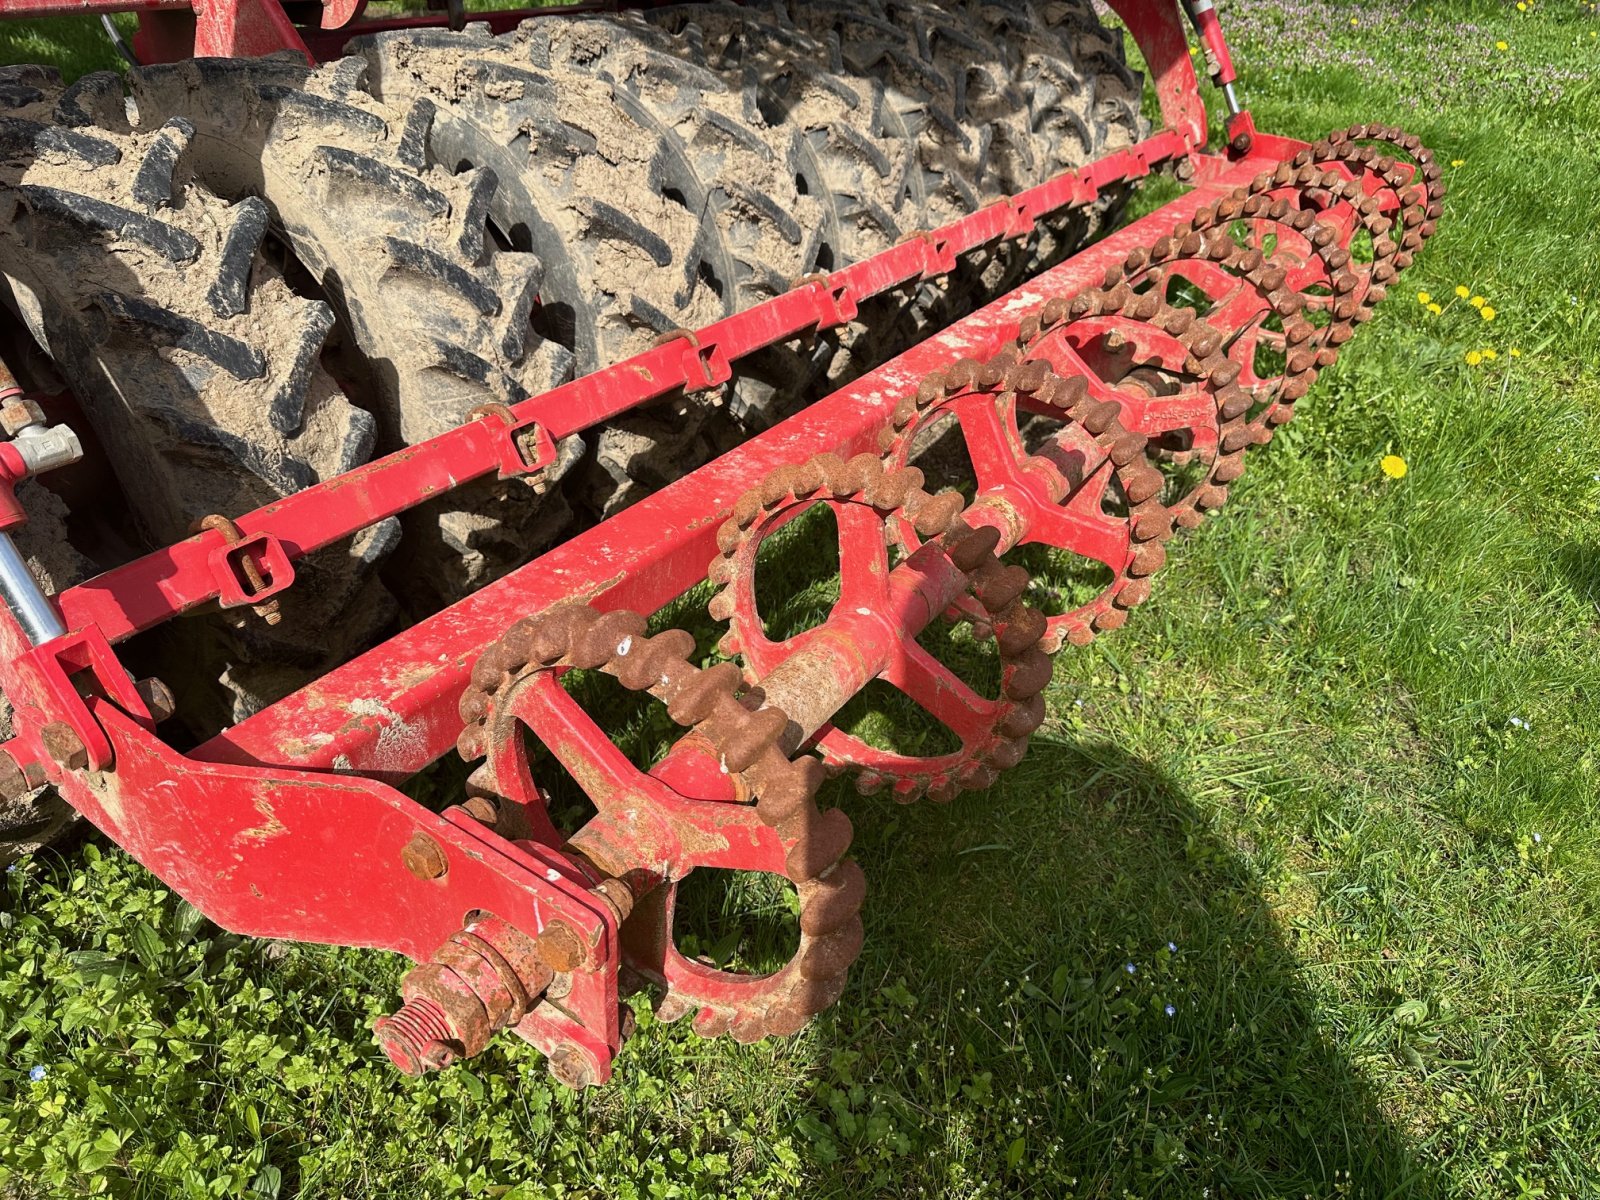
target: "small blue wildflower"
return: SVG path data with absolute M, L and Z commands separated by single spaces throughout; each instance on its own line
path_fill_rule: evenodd
M 1131 975 L 1136 973 L 1137 969 L 1135 963 L 1129 962 L 1125 964 L 1125 971 Z
M 46 1077 L 48 1073 L 46 1067 L 42 1065 L 35 1065 L 29 1069 L 29 1079 L 33 1082 L 37 1083 L 43 1081 Z
M 1536 844 L 1542 843 L 1542 834 L 1538 832 L 1534 832 L 1532 835 L 1532 841 Z
M 1169 941 L 1167 944 L 1167 948 L 1170 953 L 1177 953 L 1178 948 L 1175 942 Z
M 1528 722 L 1522 718 L 1517 716 L 1511 716 L 1509 720 L 1508 724 L 1513 727 L 1520 729 L 1526 730 L 1529 726 Z
M 17 862 L 12 862 L 6 865 L 6 873 L 9 874 L 13 873 L 18 870 L 20 864 Z
M 1176 1010 L 1175 1006 L 1169 1003 L 1164 1008 L 1165 1015 L 1170 1018 L 1175 1016 L 1177 1010 Z

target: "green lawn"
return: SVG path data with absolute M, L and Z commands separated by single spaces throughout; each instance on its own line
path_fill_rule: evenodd
M 1270 449 L 1259 453 L 1223 514 L 1180 544 L 1152 599 L 1121 632 L 1059 658 L 1050 717 L 1026 760 L 989 793 L 905 808 L 847 795 L 869 884 L 866 949 L 842 1001 L 796 1039 L 742 1048 L 641 1019 L 610 1086 L 578 1097 L 549 1083 L 538 1054 L 510 1043 L 422 1084 L 401 1081 L 375 1051 L 367 1026 L 390 1003 L 402 964 L 385 954 L 246 942 L 218 933 L 112 847 L 37 857 L 0 882 L 0 1196 L 748 1196 L 1301 1197 L 1600 1195 L 1600 781 L 1600 288 L 1600 19 L 1587 3 L 1284 6 L 1240 0 L 1221 5 L 1260 127 L 1306 137 L 1357 120 L 1398 121 L 1437 147 L 1451 190 L 1437 238 Z M 1391 453 L 1410 467 L 1395 481 L 1378 464 Z M 1454 291 L 1487 297 L 1492 323 Z

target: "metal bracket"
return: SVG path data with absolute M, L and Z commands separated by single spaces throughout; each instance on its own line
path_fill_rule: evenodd
M 274 536 L 264 533 L 242 538 L 214 549 L 209 559 L 218 590 L 218 605 L 224 609 L 258 605 L 288 588 L 294 582 L 295 570 L 281 542 Z
M 156 725 L 148 706 L 99 627 L 90 626 L 27 651 L 14 660 L 14 670 L 32 680 L 32 694 L 36 699 L 40 726 L 60 722 L 67 725 L 86 749 L 89 770 L 104 770 L 113 763 L 111 743 L 71 677 L 82 671 L 91 671 L 94 684 L 114 703 L 148 731 L 153 731 Z M 28 734 L 35 743 L 31 748 L 40 762 L 52 762 L 52 756 L 38 740 L 37 729 Z
M 469 419 L 497 419 L 503 426 L 497 445 L 497 478 L 504 480 L 523 477 L 543 469 L 555 461 L 558 452 L 550 432 L 532 415 L 518 417 L 514 409 L 504 404 L 492 403 L 478 406 L 471 411 Z

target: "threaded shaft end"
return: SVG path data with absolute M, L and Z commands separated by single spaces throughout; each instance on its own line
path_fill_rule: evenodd
M 374 1026 L 374 1034 L 380 1046 L 395 1065 L 405 1074 L 415 1076 L 423 1074 L 430 1066 L 424 1059 L 424 1052 L 434 1042 L 448 1043 L 454 1035 L 444 1009 L 434 1001 L 421 997 L 408 999 L 394 1014 L 379 1019 Z

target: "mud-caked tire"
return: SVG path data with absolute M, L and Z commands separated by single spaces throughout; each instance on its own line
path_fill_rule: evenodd
M 335 316 L 325 303 L 296 294 L 259 252 L 268 214 L 259 198 L 224 199 L 195 181 L 185 158 L 195 130 L 180 117 L 134 129 L 121 108 L 105 122 L 93 118 L 111 96 L 102 76 L 67 87 L 48 69 L 22 67 L 0 72 L 0 296 L 22 322 L 75 394 L 114 473 L 134 527 L 116 518 L 124 535 L 159 546 L 187 537 L 200 517 L 247 511 L 349 470 L 372 455 L 376 428 L 372 415 L 348 402 L 321 366 L 320 353 Z M 284 600 L 285 625 L 210 626 L 216 652 L 192 657 L 187 665 L 233 671 L 239 686 L 208 699 L 238 715 L 259 701 L 243 680 L 258 663 L 314 669 L 338 649 L 304 631 L 330 627 L 335 613 L 357 640 L 386 624 L 394 608 L 375 571 L 396 540 L 395 523 L 383 522 L 301 563 L 296 587 Z

